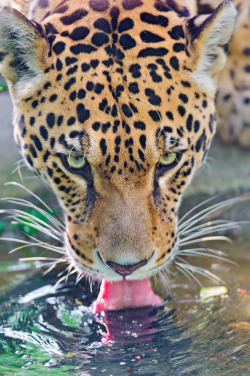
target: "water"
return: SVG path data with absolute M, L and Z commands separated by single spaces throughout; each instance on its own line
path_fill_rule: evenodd
M 167 297 L 162 284 L 156 286 L 157 291 L 166 298 L 165 305 L 156 309 L 152 307 L 93 315 L 88 308 L 97 295 L 97 285 L 91 293 L 88 283 L 75 286 L 73 277 L 66 285 L 62 284 L 55 290 L 56 274 L 44 277 L 39 273 L 29 278 L 24 282 L 18 284 L 18 275 L 23 276 L 24 270 L 15 271 L 17 285 L 0 298 L 0 375 L 9 376 L 49 375 L 110 376 L 140 375 L 145 376 L 214 375 L 223 375 L 245 376 L 250 375 L 250 322 L 249 318 L 250 303 L 249 256 L 247 251 L 248 247 L 243 245 L 223 246 L 232 260 L 238 263 L 238 267 L 221 261 L 200 259 L 196 264 L 211 270 L 222 277 L 229 290 L 227 296 L 217 297 L 204 301 L 200 300 L 198 288 L 173 269 L 171 294 Z M 200 280 L 207 285 L 212 285 L 208 280 Z

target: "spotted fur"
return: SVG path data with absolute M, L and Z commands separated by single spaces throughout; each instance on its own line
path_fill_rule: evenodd
M 121 275 L 106 265 L 111 262 L 121 265 L 133 265 L 146 260 L 146 264 L 127 277 L 137 279 L 148 277 L 164 266 L 173 256 L 178 243 L 178 209 L 183 192 L 195 171 L 205 157 L 215 130 L 215 110 L 214 101 L 218 77 L 226 61 L 225 47 L 228 43 L 234 30 L 236 11 L 230 0 L 225 0 L 210 15 L 197 15 L 196 2 L 191 0 L 84 0 L 68 1 L 36 0 L 28 3 L 21 1 L 15 6 L 29 18 L 11 8 L 4 8 L 0 15 L 0 48 L 1 70 L 8 81 L 14 105 L 15 138 L 24 157 L 30 167 L 46 178 L 54 189 L 64 211 L 66 224 L 65 245 L 70 259 L 79 270 L 94 277 L 115 280 L 122 279 Z M 74 153 L 86 157 L 86 165 L 80 170 L 71 170 L 67 164 L 67 155 Z M 161 157 L 167 153 L 176 153 L 177 159 L 169 168 L 160 165 Z
M 228 50 L 229 54 L 227 61 L 219 80 L 218 84 L 219 88 L 216 99 L 217 119 L 217 130 L 221 138 L 226 142 L 236 142 L 245 147 L 250 148 L 250 4 L 249 0 L 235 0 L 234 3 L 238 10 L 237 25 L 236 29 L 230 42 Z M 199 13 L 207 14 L 214 10 L 219 4 L 221 0 L 198 0 L 198 7 Z

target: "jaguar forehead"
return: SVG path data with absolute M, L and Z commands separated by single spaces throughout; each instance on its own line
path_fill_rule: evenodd
M 82 130 L 79 126 L 79 130 L 75 130 L 67 132 L 59 137 L 58 142 L 56 146 L 56 151 L 59 153 L 71 154 L 74 153 L 85 155 L 88 149 L 90 144 L 90 140 L 89 136 L 85 130 Z

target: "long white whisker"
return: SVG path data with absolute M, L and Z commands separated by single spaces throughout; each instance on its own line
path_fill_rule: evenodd
M 46 245 L 50 247 L 52 247 L 50 248 L 56 252 L 64 254 L 66 253 L 63 246 L 58 246 L 41 241 L 32 236 L 28 234 L 26 235 L 31 239 L 35 241 L 39 244 Z
M 32 214 L 24 212 L 24 211 L 16 209 L 11 209 L 7 210 L 3 209 L 4 210 L 0 210 L 0 213 L 12 213 L 12 218 L 19 221 L 20 220 L 26 219 L 28 222 L 25 224 L 29 225 L 29 223 L 31 223 L 39 225 L 39 224 L 43 226 L 44 228 L 48 228 L 49 229 L 57 235 L 61 235 L 63 231 L 59 231 L 54 228 L 48 223 L 39 218 Z
M 48 262 L 40 263 L 38 267 L 41 268 L 54 265 L 54 267 L 58 265 L 56 264 L 60 264 L 67 263 L 68 260 L 67 259 L 63 260 L 63 258 L 61 259 L 56 260 L 58 261 L 51 262 L 53 261 Z M 48 270 L 47 270 L 43 272 L 43 274 L 47 274 L 48 272 Z
M 9 252 L 9 254 L 13 253 L 22 249 L 24 249 L 28 247 L 37 246 L 35 247 L 45 248 L 49 250 L 53 250 L 50 247 L 43 244 L 42 245 L 36 242 L 32 243 L 31 242 L 25 245 L 20 246 L 13 249 Z
M 163 283 L 168 295 L 170 294 L 170 284 L 168 279 L 166 275 L 167 274 L 165 274 L 161 271 L 160 270 L 159 274 L 161 278 Z
M 4 197 L 6 198 L 1 198 L 1 201 L 5 201 L 9 203 L 13 203 L 16 205 L 27 207 L 31 208 L 36 210 L 51 222 L 60 230 L 65 230 L 65 226 L 64 225 L 60 220 L 61 219 L 57 219 L 53 216 L 41 208 L 37 206 L 31 202 L 24 199 L 9 197 Z M 9 209 L 10 210 L 16 210 L 14 209 Z M 7 211 L 8 209 L 4 209 Z
M 19 219 L 13 218 L 17 220 L 17 223 L 22 223 L 20 224 L 28 225 L 28 226 L 33 228 L 43 233 L 48 235 L 54 239 L 58 241 L 60 241 L 60 237 L 59 237 L 56 235 L 51 231 L 47 229 L 42 226 L 33 224 L 31 222 L 27 223 L 26 221 L 23 221 Z
M 76 279 L 76 283 L 77 285 L 84 276 L 83 274 L 79 273 Z
M 182 273 L 193 285 L 193 280 L 194 280 L 193 278 L 192 280 L 193 276 L 192 274 L 192 278 L 190 277 L 190 273 L 189 275 L 180 265 L 179 267 L 176 263 L 176 269 L 180 271 L 181 275 Z M 199 284 L 196 280 L 194 281 Z
M 204 201 L 195 206 L 182 216 L 179 221 L 179 224 L 181 224 L 186 217 L 187 217 L 194 211 L 200 207 L 213 200 L 219 196 L 217 196 L 207 199 Z
M 0 240 L 7 241 L 17 242 L 18 243 L 23 244 L 25 245 L 15 248 L 9 252 L 10 254 L 15 252 L 16 251 L 25 247 L 34 246 L 47 249 L 64 255 L 65 253 L 61 247 L 56 247 L 47 243 L 40 241 L 36 240 L 36 239 L 29 236 L 31 238 L 35 240 L 35 242 L 32 242 L 19 239 L 1 237 Z
M 12 203 L 16 204 L 14 205 L 19 205 L 26 206 L 32 208 L 33 208 L 36 210 L 46 218 L 48 219 L 48 221 L 52 223 L 57 229 L 61 234 L 64 230 L 64 228 L 58 222 L 58 221 L 51 216 L 46 214 L 46 212 L 39 208 L 34 205 L 28 205 L 22 204 L 18 202 L 8 200 L 7 202 Z M 3 213 L 14 215 L 15 213 L 18 209 L 2 209 L 0 212 Z M 21 218 L 24 215 L 29 215 L 31 214 L 24 211 L 20 210 L 18 211 L 21 213 L 23 213 L 23 215 L 20 214 Z M 45 223 L 42 219 L 40 219 L 40 220 Z M 35 218 L 37 218 L 36 215 Z M 47 225 L 49 225 L 48 223 Z
M 219 277 L 213 273 L 209 272 L 210 271 L 203 269 L 205 268 L 201 268 L 196 266 L 192 266 L 194 271 L 195 272 L 208 278 L 216 283 L 219 283 L 224 281 Z
M 7 186 L 12 185 L 17 186 L 24 190 L 39 201 L 41 203 L 52 213 L 53 213 L 53 211 L 41 198 L 31 191 L 26 187 L 23 185 L 17 182 L 8 182 L 4 184 L 6 185 L 4 186 Z
M 199 231 L 206 230 L 210 230 L 212 231 L 217 229 L 217 226 L 221 226 L 221 227 L 225 226 L 234 227 L 239 226 L 243 223 L 241 222 L 236 222 L 220 220 L 215 220 L 217 221 L 208 222 L 200 224 L 201 225 L 194 226 L 185 231 L 184 230 L 179 232 L 180 236 L 181 236 L 195 232 L 199 230 Z
M 186 275 L 188 275 L 195 280 L 195 281 L 200 287 L 204 286 L 202 284 L 187 267 L 186 269 L 186 265 L 182 263 L 176 262 L 176 266 L 177 264 L 182 270 L 184 275 L 186 273 Z M 185 273 L 184 272 L 185 270 Z
M 47 270 L 43 272 L 43 275 L 46 275 L 54 269 L 57 265 L 56 263 L 52 263 L 52 264 Z
M 177 256 L 178 259 L 182 261 L 183 265 L 181 266 L 185 266 L 187 270 L 188 269 L 192 271 L 194 274 L 194 272 L 202 275 L 206 277 L 211 279 L 212 280 L 217 283 L 222 281 L 221 278 L 220 278 L 214 274 L 203 268 L 192 265 L 186 260 L 179 256 Z
M 36 256 L 38 257 L 33 257 L 19 258 L 19 261 L 27 261 L 25 262 L 30 261 L 49 261 L 64 262 L 63 260 L 59 261 L 61 259 L 53 258 L 46 257 L 40 256 Z
M 183 246 L 189 245 L 190 244 L 194 244 L 202 242 L 218 240 L 223 241 L 225 241 L 232 244 L 232 240 L 230 238 L 223 236 L 211 236 L 209 237 L 204 237 L 196 239 L 195 239 L 188 241 L 180 241 L 180 245 Z
M 21 181 L 23 182 L 24 180 L 22 175 L 21 168 L 25 166 L 26 164 L 24 160 L 25 159 L 21 159 L 16 162 L 16 167 L 12 172 L 13 175 L 16 172 L 18 172 L 18 175 Z
M 182 263 L 178 262 L 175 263 L 179 265 L 179 266 L 184 267 L 188 270 L 190 271 L 191 270 L 194 272 L 204 276 L 212 280 L 217 283 L 222 282 L 223 282 L 221 278 L 220 278 L 214 274 L 200 267 L 199 267 L 192 265 L 191 265 L 185 260 L 181 257 L 179 256 L 175 257 L 182 261 Z
M 72 271 L 66 275 L 62 277 L 55 283 L 55 287 L 56 287 L 62 282 L 65 280 L 71 275 L 77 272 L 75 271 L 77 270 L 74 270 Z
M 218 210 L 237 203 L 240 202 L 247 200 L 248 199 L 244 197 L 241 197 L 237 198 L 226 200 L 221 203 L 212 205 L 208 208 L 204 209 L 183 223 L 179 226 L 179 230 L 185 229 L 186 230 L 190 227 L 192 226 L 203 219 L 209 217 L 209 215 L 217 211 Z
M 179 254 L 179 252 L 193 251 L 196 252 L 203 251 L 205 250 L 217 255 L 222 256 L 226 256 L 226 253 L 219 250 L 206 247 L 197 247 L 199 248 L 182 249 L 178 249 L 174 252 L 177 254 Z
M 188 250 L 178 252 L 177 255 L 187 256 L 198 257 L 204 256 L 206 257 L 210 257 L 215 259 L 219 259 L 220 260 L 225 261 L 232 264 L 237 265 L 236 263 L 226 258 L 216 255 L 212 253 L 212 254 L 208 252 L 196 251 L 190 251 L 187 249 Z M 203 250 L 206 251 L 206 249 Z
M 202 235 L 203 236 L 207 234 L 209 234 L 217 232 L 223 229 L 230 229 L 236 227 L 233 225 L 218 225 L 210 228 L 206 228 L 192 232 L 189 233 L 191 234 L 184 236 L 181 237 L 181 241 L 184 241 L 199 237 L 200 236 Z

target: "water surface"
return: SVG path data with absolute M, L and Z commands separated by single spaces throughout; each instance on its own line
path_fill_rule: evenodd
M 0 374 L 5 376 L 64 375 L 98 376 L 103 375 L 115 376 L 136 375 L 148 376 L 205 375 L 235 375 L 245 376 L 250 375 L 250 350 L 249 346 L 250 330 L 250 291 L 248 246 L 237 245 L 225 247 L 231 259 L 238 262 L 239 266 L 234 266 L 218 260 L 197 260 L 197 265 L 207 267 L 221 276 L 229 290 L 228 295 L 203 301 L 199 297 L 199 288 L 173 269 L 171 293 L 168 297 L 160 282 L 156 288 L 165 298 L 165 305 L 157 309 L 152 307 L 93 315 L 88 308 L 97 295 L 97 285 L 91 292 L 88 283 L 84 282 L 77 286 L 73 277 L 66 284 L 61 284 L 55 289 L 56 273 L 44 277 L 39 273 L 18 284 L 18 275 L 23 276 L 24 270 L 14 271 L 17 285 L 0 298 Z M 200 281 L 207 285 L 212 283 L 204 279 Z

